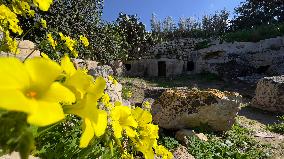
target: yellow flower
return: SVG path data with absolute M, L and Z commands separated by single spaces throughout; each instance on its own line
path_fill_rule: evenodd
M 37 58 L 29 59 L 24 63 L 15 58 L 0 58 L 0 107 L 7 110 L 12 111 L 18 111 L 27 113 L 28 115 L 27 119 L 28 123 L 39 126 L 46 126 L 57 122 L 63 119 L 64 115 L 62 107 L 60 103 L 71 104 L 75 101 L 75 96 L 70 90 L 59 83 L 55 81 L 61 73 L 61 69 L 58 64 L 50 60 L 42 58 Z
M 14 13 L 18 14 L 23 15 L 27 13 L 30 16 L 34 16 L 35 11 L 30 9 L 31 8 L 28 2 L 25 1 L 13 0 L 12 5 L 12 6 Z
M 48 55 L 43 52 L 40 53 L 40 54 L 43 58 L 47 59 L 51 59 L 48 57 Z
M 137 136 L 137 132 L 132 128 L 136 128 L 138 127 L 138 123 L 135 120 L 131 113 L 131 109 L 129 107 L 125 106 L 120 106 L 116 104 L 116 105 L 111 111 L 112 127 L 114 132 L 114 136 L 117 138 L 121 138 L 122 136 L 122 132 L 125 130 L 127 136 L 132 137 L 133 137 Z
M 40 21 L 43 28 L 47 28 L 47 25 L 46 20 L 45 20 L 41 18 Z
M 108 80 L 115 85 L 119 84 L 118 83 L 112 76 L 108 76 Z
M 84 36 L 80 35 L 80 39 L 84 46 L 87 46 L 85 47 L 89 46 L 89 42 L 87 38 Z
M 55 47 L 57 44 L 57 42 L 55 41 L 50 33 L 47 34 L 47 39 L 52 47 L 53 47 L 54 50 L 55 48 Z
M 152 148 L 154 144 L 157 141 L 153 140 L 151 140 L 146 138 L 138 141 L 132 139 L 132 140 L 135 144 L 136 149 L 141 152 L 143 153 L 145 159 L 154 159 L 154 153 L 153 148 Z
M 61 66 L 65 74 L 66 79 L 65 80 L 63 84 L 73 91 L 78 99 L 82 99 L 87 91 L 87 90 L 91 85 L 93 82 L 93 77 L 89 75 L 83 70 L 76 70 L 76 69 L 70 59 L 66 54 L 62 59 L 61 62 Z
M 125 149 L 121 157 L 123 159 L 134 159 L 133 154 L 129 154 Z
M 11 38 L 10 35 L 9 31 L 5 31 L 5 40 L 7 45 L 10 52 L 17 54 L 19 54 L 18 43 L 16 40 Z
M 102 103 L 108 108 L 112 109 L 113 107 L 113 106 L 110 102 L 110 98 L 108 94 L 104 93 L 102 97 Z
M 61 38 L 62 41 L 65 41 L 65 44 L 67 47 L 71 52 L 74 56 L 74 57 L 78 57 L 78 52 L 74 49 L 76 42 L 77 41 L 73 40 L 68 36 L 63 35 L 61 32 L 59 34 Z
M 153 144 L 157 146 L 154 146 L 155 152 L 158 156 L 160 156 L 164 159 L 173 159 L 174 158 L 173 154 L 164 147 L 165 146 L 155 144 Z
M 13 12 L 7 7 L 3 4 L 0 6 L 0 17 L 1 25 L 4 27 L 6 27 L 7 24 L 11 30 L 15 33 L 21 35 L 23 31 L 18 24 L 19 20 L 17 19 L 17 15 Z
M 139 132 L 142 138 L 154 139 L 158 139 L 159 135 L 158 137 L 158 133 L 159 127 L 157 125 L 151 124 L 147 124 L 141 129 L 143 130 Z
M 143 127 L 152 122 L 152 117 L 151 113 L 142 109 L 138 107 L 136 107 L 133 111 L 132 109 L 132 113 L 135 119 L 138 123 L 139 127 Z
M 150 110 L 151 109 L 151 105 L 150 102 L 146 101 L 142 104 L 145 109 Z
M 102 97 L 106 84 L 105 80 L 101 77 L 98 77 L 93 85 L 92 84 L 88 90 L 88 93 L 84 96 L 83 100 L 79 101 L 74 105 L 70 106 L 66 106 L 66 112 L 70 114 L 74 114 L 80 116 L 84 121 L 83 129 L 84 129 L 83 133 L 80 140 L 80 147 L 82 148 L 87 147 L 90 141 L 94 136 L 95 134 L 98 138 L 99 137 L 104 134 L 105 130 L 107 126 L 107 115 L 106 111 L 105 111 L 98 109 L 97 104 L 98 106 L 98 100 Z
M 52 3 L 54 1 L 52 0 L 33 0 L 33 3 L 41 9 L 39 10 L 46 11 L 47 11 Z

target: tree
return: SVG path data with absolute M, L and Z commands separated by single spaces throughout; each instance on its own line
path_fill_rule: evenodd
M 279 23 L 284 22 L 284 1 L 282 0 L 261 0 L 263 1 L 257 0 L 245 0 L 247 1 L 241 3 L 240 6 L 236 7 L 235 10 L 236 15 L 235 18 L 230 22 L 232 23 L 231 30 L 236 30 L 252 28 L 259 25 L 263 25 L 274 23 Z
M 83 0 L 79 1 L 73 0 L 55 0 L 53 4 L 48 12 L 36 11 L 36 18 L 21 17 L 20 23 L 24 31 L 28 31 L 29 33 L 25 38 L 34 42 L 38 44 L 45 39 L 48 32 L 61 32 L 65 35 L 71 36 L 73 38 L 79 38 L 79 35 L 85 35 L 89 40 L 90 44 L 87 49 L 81 48 L 81 58 L 89 58 L 94 51 L 93 49 L 96 45 L 97 40 L 97 34 L 100 29 L 98 29 L 100 22 L 103 6 L 103 0 Z M 48 29 L 37 28 L 33 27 L 41 18 L 47 20 Z M 48 50 L 40 50 L 48 53 Z
M 175 23 L 172 17 L 168 16 L 168 18 L 167 16 L 163 22 L 163 27 L 162 27 L 164 32 L 173 32 L 174 31 L 176 27 L 175 28 Z
M 138 15 L 129 15 L 121 13 L 120 13 L 118 18 L 117 18 L 116 22 L 125 41 L 124 42 L 122 47 L 128 52 L 128 59 L 138 59 L 145 55 L 145 53 L 147 53 L 149 46 L 154 44 L 155 42 L 152 37 L 151 34 L 146 31 L 145 25 L 141 22 L 140 22 L 138 17 L 136 16 Z
M 157 33 L 161 32 L 161 23 L 157 18 L 155 14 L 153 13 L 151 17 L 151 21 L 150 19 L 151 25 L 151 29 L 153 33 Z
M 187 23 L 187 19 L 184 18 L 180 18 L 178 24 L 178 30 L 181 31 L 188 31 Z
M 202 21 L 202 28 L 205 34 L 205 36 L 218 36 L 222 34 L 226 31 L 227 27 L 227 24 L 229 16 L 229 12 L 224 9 L 219 12 L 215 12 L 215 14 L 211 15 L 207 15 L 203 16 Z

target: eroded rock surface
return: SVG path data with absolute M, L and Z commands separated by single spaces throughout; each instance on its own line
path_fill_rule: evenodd
M 174 159 L 195 159 L 194 156 L 193 157 L 190 153 L 189 155 L 187 148 L 183 146 L 181 146 L 176 149 L 175 150 L 173 153 L 174 157 Z
M 269 111 L 276 112 L 284 113 L 284 76 L 276 76 L 272 77 L 266 77 L 262 79 L 258 82 L 257 87 L 255 93 L 256 94 L 252 101 L 252 106 L 260 109 Z
M 214 89 L 210 89 L 202 91 L 197 89 L 190 89 L 188 90 L 168 90 L 163 93 L 158 100 L 155 101 L 152 106 L 153 121 L 161 127 L 167 129 L 181 129 L 192 128 L 196 127 L 205 126 L 215 131 L 224 131 L 229 130 L 235 121 L 235 117 L 240 109 L 241 101 L 242 97 L 237 93 L 223 92 Z

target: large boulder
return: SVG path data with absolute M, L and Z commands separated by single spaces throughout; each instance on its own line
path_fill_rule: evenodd
M 167 90 L 153 103 L 152 107 L 153 121 L 161 127 L 167 129 L 182 129 L 206 126 L 210 129 L 214 131 L 224 131 L 229 130 L 235 121 L 235 117 L 240 109 L 241 100 L 242 98 L 238 93 L 223 92 L 214 89 L 210 89 L 202 91 L 197 89 L 188 89 L 186 90 Z
M 257 87 L 255 92 L 255 96 L 252 101 L 251 106 L 264 110 L 275 112 L 277 112 L 284 113 L 284 76 L 275 76 L 273 77 L 265 77 L 258 82 Z

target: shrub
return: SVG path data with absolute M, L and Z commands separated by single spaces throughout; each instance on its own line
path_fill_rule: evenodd
M 268 130 L 276 133 L 283 134 L 284 136 L 284 116 L 280 116 L 282 117 L 279 117 L 279 123 L 275 123 L 267 126 L 267 128 Z

